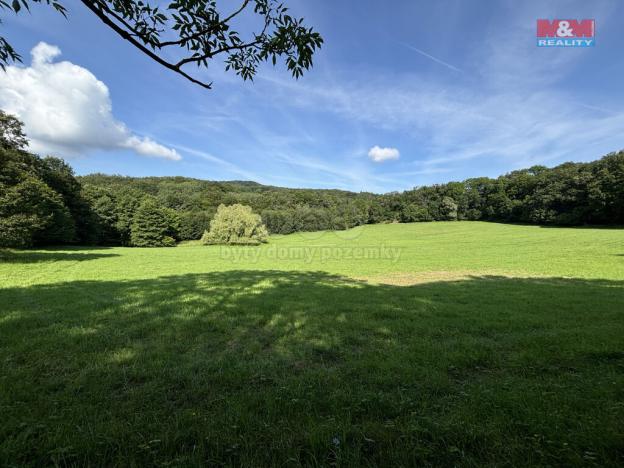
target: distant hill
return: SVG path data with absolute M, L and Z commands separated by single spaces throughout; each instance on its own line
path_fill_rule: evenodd
M 149 177 L 139 178 L 98 174 L 79 177 L 81 184 L 115 191 L 122 190 L 131 191 L 136 195 L 148 195 L 156 197 L 163 206 L 183 212 L 213 212 L 219 204 L 243 203 L 250 206 L 263 217 L 272 233 L 286 233 L 303 230 L 342 229 L 368 223 L 433 221 L 438 220 L 483 220 L 558 225 L 603 224 L 624 224 L 624 152 L 609 154 L 598 160 L 585 163 L 565 163 L 555 167 L 535 166 L 503 175 L 495 179 L 481 177 L 386 194 L 358 193 L 334 189 L 296 189 L 263 185 L 252 181 L 211 181 L 182 177 Z
M 307 191 L 322 193 L 349 194 L 356 195 L 357 192 L 335 189 L 290 188 L 260 184 L 254 181 L 235 180 L 227 181 L 217 181 L 179 176 L 160 176 L 134 177 L 118 175 L 110 175 L 98 173 L 81 176 L 77 176 L 77 179 L 83 183 L 103 186 L 108 185 L 131 187 L 140 190 L 150 192 L 174 184 L 181 186 L 193 187 L 203 189 L 209 188 L 227 191 L 256 192 L 283 191 L 294 191 L 296 192 Z M 373 194 L 366 192 L 359 192 L 370 195 Z

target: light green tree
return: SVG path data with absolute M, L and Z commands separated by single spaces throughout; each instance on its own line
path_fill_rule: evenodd
M 268 232 L 265 226 L 262 222 L 260 215 L 253 213 L 251 207 L 239 204 L 235 204 L 228 206 L 221 204 L 218 208 L 214 218 L 210 224 L 210 230 L 205 232 L 202 238 L 202 243 L 207 244 L 226 244 L 249 245 L 256 245 L 267 241 L 268 236 Z
M 446 220 L 457 220 L 458 214 L 458 206 L 454 199 L 450 197 L 445 196 L 442 200 L 440 205 L 440 209 L 441 219 Z

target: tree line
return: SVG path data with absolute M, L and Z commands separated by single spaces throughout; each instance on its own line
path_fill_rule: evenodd
M 20 127 L 5 114 L 0 114 L 0 245 L 18 247 L 71 243 L 96 245 L 161 246 L 175 245 L 177 241 L 199 239 L 209 229 L 218 207 L 238 204 L 247 206 L 260 216 L 270 233 L 288 234 L 299 231 L 333 230 L 346 229 L 364 224 L 453 220 L 480 220 L 551 225 L 570 225 L 599 224 L 624 225 L 624 152 L 612 153 L 596 161 L 585 163 L 565 163 L 553 168 L 538 166 L 512 172 L 494 179 L 484 177 L 417 188 L 399 193 L 378 194 L 319 189 L 289 189 L 242 181 L 218 182 L 179 177 L 150 177 L 138 178 L 99 174 L 78 177 L 65 161 L 52 157 L 42 158 L 25 150 L 26 141 Z

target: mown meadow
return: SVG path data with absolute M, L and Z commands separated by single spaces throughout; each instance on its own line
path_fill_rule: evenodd
M 267 245 L 244 247 L 201 246 L 191 243 L 173 248 L 74 247 L 0 251 L 0 465 L 193 466 L 521 466 L 621 466 L 624 462 L 624 230 L 613 228 L 562 228 L 470 222 L 369 225 L 346 231 L 273 235 Z

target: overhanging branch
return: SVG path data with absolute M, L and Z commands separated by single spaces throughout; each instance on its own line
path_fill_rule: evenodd
M 120 26 L 107 15 L 104 11 L 100 9 L 92 2 L 88 0 L 81 0 L 81 2 L 108 26 L 116 32 L 122 38 L 129 42 L 146 55 L 161 65 L 179 74 L 188 80 L 207 89 L 212 89 L 212 83 L 203 82 L 191 76 L 182 70 L 181 71 L 180 67 L 165 60 L 152 51 L 140 42 L 135 39 L 131 33 Z

